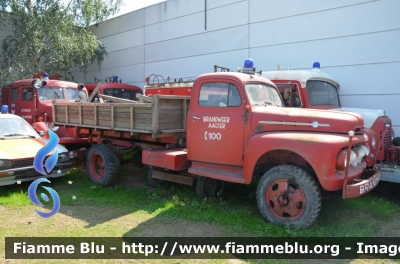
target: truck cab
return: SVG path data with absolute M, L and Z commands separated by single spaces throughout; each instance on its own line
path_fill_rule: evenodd
M 164 171 L 159 179 L 168 179 L 166 170 L 178 171 L 184 169 L 181 165 L 185 163 L 188 174 L 197 176 L 196 190 L 201 197 L 205 197 L 215 195 L 219 187 L 226 182 L 245 184 L 250 184 L 254 178 L 260 178 L 257 190 L 257 201 L 261 212 L 267 220 L 276 223 L 305 227 L 311 224 L 319 213 L 321 194 L 318 186 L 327 191 L 343 190 L 345 198 L 360 196 L 373 189 L 379 181 L 379 169 L 366 171 L 366 160 L 372 147 L 368 143 L 368 136 L 364 131 L 364 121 L 361 115 L 355 113 L 312 109 L 287 108 L 275 84 L 269 80 L 256 74 L 251 62 L 246 61 L 245 68 L 238 72 L 216 72 L 202 75 L 196 78 L 191 88 L 190 108 L 187 117 L 187 128 L 186 149 L 163 151 L 155 149 L 143 151 L 143 163 Z M 179 162 L 180 168 L 166 165 L 174 155 L 182 157 L 182 153 L 187 153 L 187 162 Z M 162 84 L 148 84 L 147 88 L 170 89 L 176 83 Z
M 49 129 L 53 129 L 60 139 L 60 144 L 87 144 L 87 135 L 79 134 L 75 128 L 56 127 L 53 125 L 52 108 L 52 101 L 54 97 L 57 102 L 75 102 L 78 98 L 79 91 L 77 87 L 77 83 L 63 81 L 51 79 L 42 81 L 42 86 L 38 89 L 34 87 L 33 83 L 40 79 L 27 79 L 16 81 L 2 88 L 2 105 L 8 105 L 9 110 L 11 113 L 19 116 L 26 120 L 34 129 L 46 139 L 50 139 L 47 130 Z
M 139 99 L 137 95 L 141 95 L 144 93 L 140 87 L 133 85 L 122 83 L 122 81 L 118 80 L 118 76 L 107 77 L 104 82 L 101 82 L 99 92 L 104 95 L 111 96 L 123 99 L 138 101 Z M 96 79 L 95 83 L 89 83 L 85 84 L 86 89 L 87 89 L 90 97 L 97 85 Z M 93 97 L 93 101 L 98 100 L 97 96 Z
M 369 143 L 372 148 L 368 158 L 366 159 L 368 166 L 373 166 L 376 162 L 389 165 L 400 161 L 400 148 L 392 145 L 394 134 L 392 127 L 392 121 L 386 114 L 384 110 L 364 109 L 358 108 L 342 107 L 340 102 L 339 91 L 340 85 L 334 78 L 321 71 L 319 62 L 315 62 L 312 70 L 287 70 L 265 71 L 262 75 L 266 78 L 270 79 L 277 87 L 284 100 L 286 106 L 297 108 L 322 109 L 327 109 L 336 111 L 357 113 L 363 117 L 365 126 L 368 130 L 369 138 Z M 381 180 L 394 180 L 393 175 L 386 175 L 383 172 Z M 400 182 L 400 171 L 397 176 L 395 182 Z

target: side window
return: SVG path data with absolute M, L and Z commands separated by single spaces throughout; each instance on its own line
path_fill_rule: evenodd
M 226 83 L 206 83 L 202 85 L 200 90 L 199 103 L 200 106 L 221 107 L 228 107 L 226 106 L 232 107 L 241 105 L 241 100 L 237 88 L 233 85 Z
M 22 91 L 22 101 L 29 101 L 33 100 L 33 92 L 34 92 L 33 88 L 24 88 Z
M 301 107 L 302 104 L 299 93 L 299 89 L 297 85 L 295 84 L 276 84 L 277 87 L 282 97 L 286 107 Z
M 11 100 L 14 101 L 18 99 L 18 94 L 19 88 L 12 88 Z

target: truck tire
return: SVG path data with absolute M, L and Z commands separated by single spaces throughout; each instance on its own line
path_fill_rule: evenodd
M 209 197 L 214 197 L 221 189 L 221 182 L 218 180 L 211 178 L 200 176 L 197 178 L 196 185 L 196 189 L 198 196 L 202 198 Z
M 115 182 L 117 176 L 118 168 L 118 164 L 116 161 L 116 157 L 109 147 L 103 144 L 94 144 L 89 150 L 87 156 L 87 163 L 88 173 L 91 180 L 96 183 L 103 186 L 108 186 Z
M 225 193 L 229 193 L 233 192 L 236 187 L 236 183 L 232 182 L 222 181 L 221 186 L 222 191 Z
M 305 170 L 293 165 L 280 165 L 266 172 L 258 184 L 256 197 L 258 206 L 260 211 L 266 220 L 273 223 L 286 225 L 287 224 L 291 227 L 296 227 L 305 228 L 311 225 L 318 217 L 321 209 L 321 191 L 315 180 Z
M 396 146 L 400 146 L 400 137 L 397 137 L 393 139 L 393 145 Z
M 151 187 L 156 188 L 158 185 L 163 183 L 165 181 L 158 179 L 156 179 L 152 177 L 153 172 L 153 168 L 151 166 L 148 171 L 147 178 L 148 182 Z

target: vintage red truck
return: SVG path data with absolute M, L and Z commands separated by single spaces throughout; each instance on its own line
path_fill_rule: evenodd
M 52 99 L 54 96 L 58 102 L 75 102 L 78 98 L 79 89 L 77 89 L 78 83 L 63 81 L 58 80 L 58 76 L 52 76 L 43 82 L 41 88 L 37 89 L 32 84 L 37 77 L 43 77 L 44 73 L 41 73 L 34 76 L 35 79 L 18 80 L 2 88 L 2 105 L 8 105 L 10 113 L 20 116 L 26 120 L 44 139 L 50 139 L 46 130 L 53 129 L 60 139 L 59 143 L 63 145 L 78 145 L 87 144 L 87 135 L 78 133 L 76 129 L 72 127 L 56 127 L 52 122 Z
M 88 91 L 89 95 L 91 95 L 100 81 L 100 86 L 99 93 L 108 96 L 136 101 L 140 101 L 137 95 L 142 95 L 143 93 L 142 89 L 138 86 L 122 83 L 121 79 L 119 80 L 118 76 L 111 76 L 113 77 L 108 77 L 103 81 L 98 80 L 95 78 L 95 83 L 88 83 L 84 85 Z M 92 99 L 94 100 L 98 100 L 97 96 Z
M 251 62 L 246 62 L 245 67 L 241 72 L 218 72 L 201 75 L 193 83 L 190 96 L 165 95 L 139 96 L 140 102 L 118 99 L 113 103 L 80 103 L 76 104 L 53 101 L 53 122 L 57 125 L 77 128 L 81 133 L 88 134 L 92 145 L 87 154 L 88 174 L 93 181 L 104 186 L 114 183 L 124 153 L 141 150 L 143 163 L 151 166 L 149 173 L 150 180 L 163 180 L 196 186 L 197 195 L 204 197 L 215 195 L 225 183 L 250 184 L 253 179 L 260 178 L 256 193 L 257 203 L 264 218 L 272 223 L 287 224 L 304 228 L 312 224 L 317 218 L 321 209 L 321 191 L 343 191 L 343 198 L 358 197 L 369 192 L 378 185 L 380 173 L 378 166 L 373 169 L 366 169 L 365 157 L 369 154 L 368 136 L 364 131 L 364 121 L 360 115 L 353 113 L 323 110 L 286 108 L 276 86 L 270 81 L 256 74 Z M 164 88 L 166 84 L 156 83 L 153 88 Z
M 396 139 L 397 146 L 394 145 L 394 132 L 392 129 L 392 121 L 386 114 L 384 110 L 363 109 L 357 108 L 341 107 L 339 92 L 340 85 L 336 80 L 327 74 L 321 71 L 319 62 L 315 62 L 312 70 L 286 70 L 264 71 L 262 75 L 272 81 L 278 88 L 287 106 L 292 107 L 320 109 L 328 109 L 338 111 L 343 111 L 357 113 L 363 117 L 368 134 L 370 134 L 369 145 L 372 146 L 370 153 L 366 158 L 367 166 L 373 166 L 378 162 L 382 167 L 380 180 L 384 181 L 400 183 L 400 170 L 397 165 L 400 165 L 400 138 Z

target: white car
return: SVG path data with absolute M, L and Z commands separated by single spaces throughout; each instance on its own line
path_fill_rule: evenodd
M 41 178 L 58 177 L 65 176 L 67 171 L 72 167 L 72 163 L 69 158 L 67 149 L 60 145 L 57 145 L 54 150 L 50 152 L 47 156 L 52 155 L 57 149 L 58 153 L 58 159 L 56 164 L 49 175 L 43 175 L 36 171 L 33 164 L 35 157 L 39 150 L 47 144 L 48 140 L 41 138 L 37 132 L 21 117 L 11 114 L 0 114 L 0 186 L 9 185 L 25 181 L 32 181 Z

